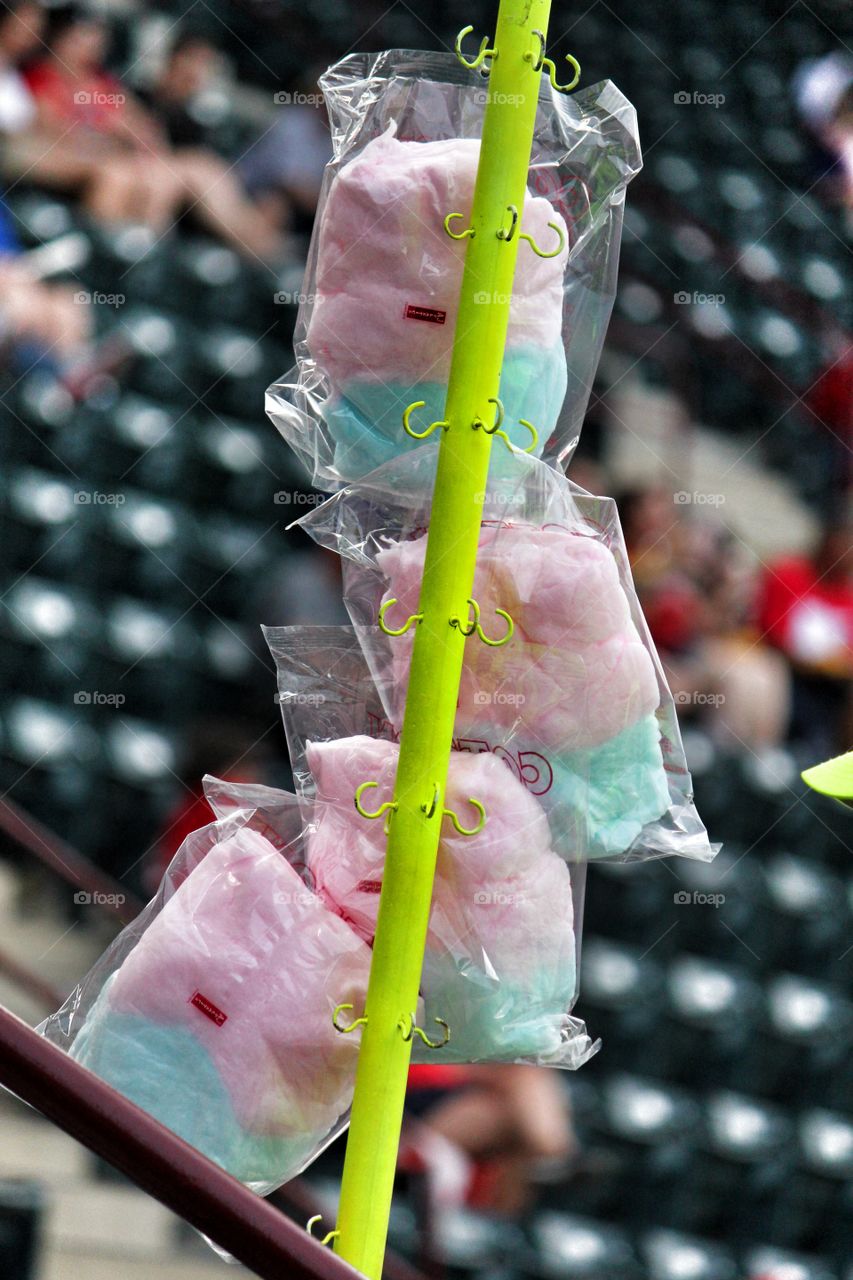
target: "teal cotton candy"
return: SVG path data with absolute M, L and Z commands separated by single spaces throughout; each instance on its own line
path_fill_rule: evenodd
M 660 745 L 660 733 L 656 716 L 648 715 L 601 746 L 569 753 L 553 761 L 554 782 L 551 792 L 541 798 L 547 811 L 558 806 L 558 812 L 548 812 L 557 847 L 569 845 L 577 849 L 577 856 L 594 859 L 620 856 L 627 852 L 646 824 L 657 820 L 668 810 L 670 803 L 669 787 Z
M 447 383 L 424 382 L 409 386 L 375 381 L 359 381 L 346 384 L 340 397 L 335 396 L 324 406 L 324 417 L 335 443 L 335 466 L 345 479 L 355 479 L 419 443 L 403 432 L 402 413 L 411 404 L 422 399 L 426 405 L 412 414 L 412 428 L 421 432 L 444 415 Z M 527 451 L 532 441 L 531 433 L 518 422 L 523 417 L 537 428 L 538 438 L 533 453 L 540 456 L 554 428 L 566 393 L 567 379 L 565 355 L 561 344 L 548 351 L 531 345 L 506 351 L 499 392 L 506 413 L 502 427 L 515 445 Z M 428 439 L 437 444 L 441 434 L 435 431 Z
M 317 1151 L 316 1133 L 297 1138 L 265 1135 L 242 1129 L 234 1113 L 230 1098 L 206 1049 L 189 1031 L 177 1026 L 164 1026 L 144 1017 L 114 1012 L 109 1009 L 110 978 L 70 1051 L 75 1059 L 228 1172 L 261 1194 L 297 1173 Z M 169 1063 L 170 1088 L 164 1088 L 163 1063 Z
M 624 857 L 647 824 L 656 822 L 668 812 L 672 801 L 662 753 L 660 727 L 653 712 L 601 745 L 558 755 L 549 753 L 540 741 L 529 742 L 519 733 L 508 753 L 515 762 L 511 771 L 521 778 L 547 814 L 554 850 L 570 864 L 590 859 Z M 472 737 L 489 741 L 490 727 L 484 723 L 469 730 Z

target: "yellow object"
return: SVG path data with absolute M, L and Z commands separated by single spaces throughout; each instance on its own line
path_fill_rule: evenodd
M 816 765 L 804 770 L 801 775 L 804 781 L 814 790 L 822 794 L 845 801 L 853 801 L 853 751 L 847 753 Z
M 442 427 L 426 555 L 414 641 L 393 803 L 382 805 L 373 817 L 387 811 L 388 844 L 361 1040 L 334 1250 L 372 1280 L 381 1277 L 412 1040 L 400 1030 L 414 1025 L 441 823 L 447 813 L 444 796 L 459 687 L 471 597 L 493 433 L 475 428 L 494 419 L 508 325 L 510 298 L 521 237 L 504 231 L 507 210 L 524 206 L 550 0 L 501 0 L 493 47 L 484 40 L 471 67 L 491 62 L 478 170 L 468 230 L 448 234 L 468 240 L 446 403 Z M 408 417 L 417 404 L 406 411 L 405 428 L 414 435 Z M 450 816 L 458 831 L 465 832 L 455 814 Z M 488 818 L 473 796 L 481 821 Z M 474 634 L 469 643 L 481 643 L 484 637 Z

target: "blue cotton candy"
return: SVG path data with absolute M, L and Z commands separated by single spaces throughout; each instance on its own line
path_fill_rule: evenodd
M 331 399 L 324 409 L 324 417 L 335 444 L 335 466 L 344 479 L 355 479 L 419 443 L 405 433 L 402 423 L 403 411 L 411 404 L 422 399 L 426 405 L 412 414 L 412 427 L 420 432 L 444 415 L 447 383 L 425 382 L 410 386 L 374 381 L 352 381 L 345 386 L 345 395 Z M 566 361 L 562 343 L 547 351 L 532 345 L 506 351 L 499 392 L 506 413 L 502 427 L 516 446 L 528 450 L 532 437 L 529 431 L 518 424 L 521 417 L 535 425 L 539 437 L 533 452 L 539 456 L 554 429 L 567 389 Z M 428 439 L 436 444 L 441 434 L 435 431 Z
M 557 847 L 570 844 L 583 858 L 607 858 L 626 853 L 645 825 L 660 818 L 670 806 L 669 787 L 660 746 L 660 733 L 656 717 L 648 715 L 599 747 L 572 752 L 550 761 L 554 776 L 553 788 L 542 800 L 546 810 L 559 809 L 549 815 Z
M 109 982 L 70 1050 L 73 1058 L 168 1128 L 230 1174 L 261 1194 L 294 1176 L 316 1152 L 316 1133 L 297 1138 L 272 1137 L 242 1129 L 232 1108 L 231 1100 L 204 1046 L 184 1028 L 163 1026 L 149 1019 L 108 1010 Z M 164 1066 L 169 1063 L 169 1088 L 164 1088 Z
M 234 1114 L 230 1098 L 207 1051 L 191 1033 L 178 1026 L 164 1026 L 143 1017 L 113 1012 L 108 1009 L 109 982 L 70 1050 L 74 1058 L 236 1178 L 262 1193 L 296 1174 L 317 1151 L 317 1135 L 310 1133 L 295 1139 L 263 1135 L 242 1129 Z M 169 1088 L 164 1087 L 164 1071 L 168 1070 Z
M 448 951 L 426 953 L 422 977 L 426 1029 L 430 1035 L 437 1034 L 435 1018 L 442 1018 L 451 1027 L 451 1037 L 443 1054 L 447 1061 L 457 1062 L 530 1060 L 569 1066 L 567 1052 L 569 1013 L 576 996 L 575 982 L 574 935 L 568 932 L 559 958 L 532 970 L 523 969 L 523 955 L 515 972 L 498 974 L 465 962 Z

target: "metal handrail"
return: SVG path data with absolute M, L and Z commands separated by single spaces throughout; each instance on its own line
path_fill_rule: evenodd
M 126 923 L 134 919 L 144 904 L 120 881 L 116 880 L 7 798 L 0 800 L 0 830 L 36 857 L 42 864 L 72 885 L 98 896 L 96 900 Z
M 131 1179 L 138 1186 L 187 1221 L 264 1280 L 357 1280 L 359 1273 L 314 1240 L 306 1232 L 172 1132 L 32 1030 L 13 1014 L 0 1006 L 0 1083 Z
M 22 990 L 40 1005 L 51 1011 L 57 1009 L 63 1002 L 65 997 L 51 984 L 28 969 L 6 951 L 0 948 L 0 975 Z
M 109 1154 L 128 1150 L 121 1123 L 112 1137 L 104 1137 L 97 1145 L 70 1121 L 66 1123 L 40 1099 L 45 1089 L 55 1101 L 62 1093 L 46 1080 L 32 1094 L 23 1083 L 14 1083 L 19 1069 L 32 1086 L 36 1075 L 28 1064 L 27 1052 L 39 1055 L 42 1048 L 46 1051 L 45 1063 L 55 1074 L 70 1071 L 69 1096 L 81 1085 L 90 1091 L 94 1107 L 103 1104 L 100 1126 L 105 1129 L 126 1114 L 141 1118 L 185 1150 L 191 1168 L 194 1161 L 201 1163 L 203 1177 L 209 1170 L 225 1179 L 221 1194 L 231 1196 L 236 1188 L 240 1198 L 234 1202 L 231 1229 L 251 1234 L 251 1224 L 244 1224 L 242 1208 L 263 1203 L 245 1187 L 153 1119 L 41 1037 L 0 1005 L 0 1082 L 117 1168 L 240 1260 L 245 1258 L 207 1226 L 202 1226 L 174 1199 L 168 1199 L 136 1174 L 134 1168 Z M 41 862 L 76 888 L 107 895 L 107 908 L 126 920 L 134 918 L 142 906 L 140 901 L 27 812 L 6 799 L 0 800 L 0 828 Z M 0 948 L 0 974 L 49 1010 L 58 1009 L 64 998 L 59 991 Z M 319 1210 L 314 1195 L 303 1180 L 296 1177 L 275 1192 L 267 1206 L 277 1220 L 282 1218 L 272 1206 L 277 1202 L 308 1219 Z M 384 1280 L 424 1280 L 424 1274 L 391 1250 L 385 1254 Z M 320 1260 L 331 1259 L 335 1266 L 333 1272 L 317 1271 L 303 1274 L 350 1276 L 358 1274 L 327 1251 Z M 281 1256 L 274 1265 L 276 1278 L 304 1273 L 283 1269 Z M 85 1124 L 99 1123 L 94 1109 Z M 114 899 L 121 893 L 127 898 L 123 908 Z M 308 1239 L 297 1225 L 296 1239 Z M 106 1102 L 108 1094 L 119 1101 L 116 1106 Z M 75 1121 L 79 1104 L 74 1101 Z

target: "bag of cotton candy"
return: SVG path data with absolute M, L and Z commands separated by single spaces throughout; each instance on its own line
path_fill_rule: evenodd
M 615 504 L 580 490 L 555 469 L 497 443 L 485 501 L 469 617 L 438 620 L 468 631 L 455 726 L 455 747 L 466 751 L 498 752 L 509 771 L 541 804 L 548 815 L 554 847 L 569 863 L 595 858 L 644 858 L 674 854 L 709 861 L 716 852 L 696 811 L 673 702 L 635 593 Z M 300 521 L 308 533 L 343 556 L 345 600 L 391 724 L 399 730 L 402 720 L 425 554 L 435 454 L 426 447 L 389 463 L 332 498 Z
M 595 1050 L 582 1023 L 570 1014 L 578 994 L 578 959 L 585 866 L 569 866 L 553 851 L 547 816 L 536 798 L 508 772 L 498 754 L 452 751 L 443 804 L 449 812 L 442 823 L 421 986 L 427 1030 L 441 1019 L 451 1030 L 441 1061 L 525 1061 L 575 1069 Z M 312 819 L 306 845 L 310 881 L 327 906 L 345 919 L 372 946 L 384 869 L 386 841 L 383 822 L 365 816 L 392 798 L 399 750 L 353 632 L 345 627 L 265 628 L 265 635 L 276 663 L 279 694 L 294 776 Z
M 350 55 L 320 79 L 331 121 L 334 150 L 322 189 L 293 338 L 298 366 L 267 391 L 267 412 L 322 488 L 336 489 L 415 445 L 403 428 L 403 412 L 416 403 L 415 432 L 443 417 L 486 98 L 480 73 L 465 69 L 454 55 L 400 51 L 374 55 Z M 505 429 L 514 443 L 564 463 L 579 433 L 613 302 L 625 188 L 641 166 L 634 110 L 612 83 L 600 83 L 569 96 L 556 92 L 543 76 L 527 192 L 523 204 L 497 232 L 521 236 L 500 389 Z
M 273 791 L 275 805 L 261 799 L 190 835 L 173 859 L 154 899 L 116 939 L 59 1010 L 37 1030 L 244 1183 L 262 1195 L 299 1173 L 344 1126 L 353 1092 L 358 1036 L 339 1035 L 332 1024 L 336 1005 L 346 1002 L 363 1009 L 370 963 L 369 946 L 305 884 L 303 830 L 297 798 Z

